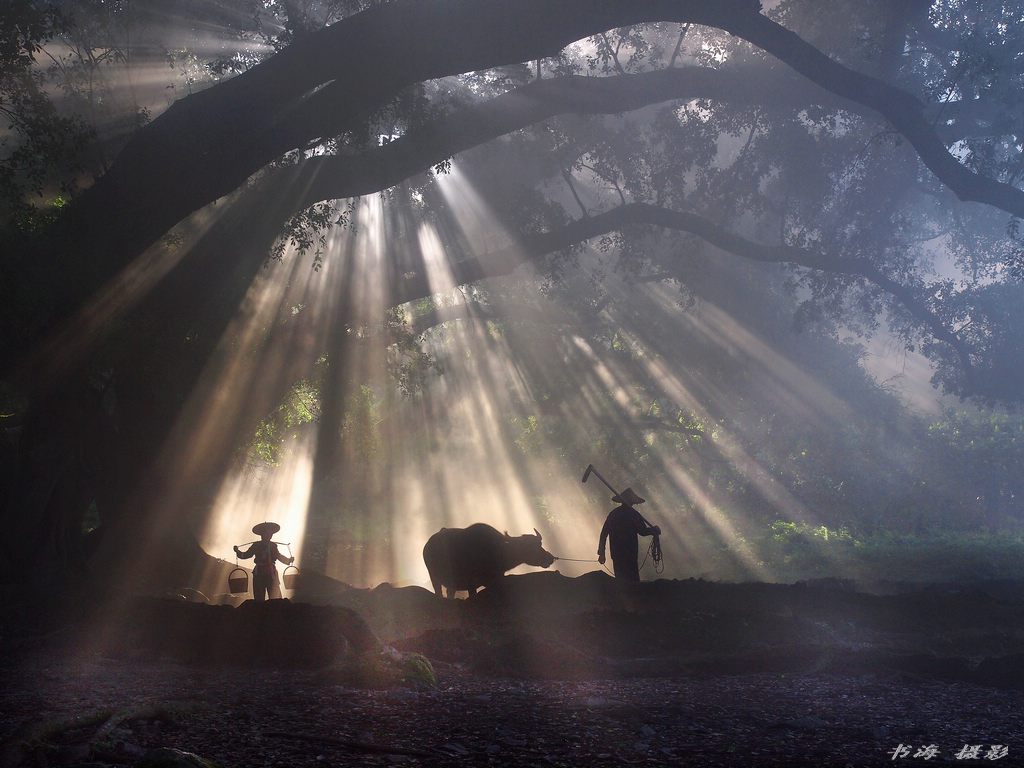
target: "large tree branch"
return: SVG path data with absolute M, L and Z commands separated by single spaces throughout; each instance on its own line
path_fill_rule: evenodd
M 925 116 L 929 123 L 938 123 L 936 129 L 942 136 L 944 140 L 950 143 L 962 138 L 1012 135 L 1020 137 L 1024 132 L 1024 125 L 1019 114 L 1006 101 L 987 96 L 983 98 L 931 104 L 927 107 Z
M 761 244 L 728 231 L 704 217 L 691 212 L 675 211 L 644 203 L 632 203 L 598 214 L 572 221 L 560 229 L 524 237 L 521 242 L 502 252 L 459 262 L 451 266 L 452 285 L 431 284 L 423 274 L 410 275 L 396 287 L 392 299 L 395 304 L 416 299 L 435 291 L 509 273 L 522 264 L 554 252 L 565 250 L 596 237 L 631 226 L 653 226 L 693 234 L 720 249 L 752 261 L 795 265 L 811 269 L 863 278 L 894 297 L 913 318 L 931 333 L 934 338 L 949 345 L 958 359 L 970 391 L 973 380 L 973 367 L 969 351 L 964 342 L 935 315 L 916 291 L 889 277 L 876 266 L 866 260 L 838 257 L 795 246 Z
M 1018 217 L 1024 217 L 1024 191 L 1011 185 L 976 174 L 954 157 L 926 118 L 924 106 L 915 96 L 906 91 L 845 67 L 832 59 L 794 33 L 760 14 L 750 14 L 738 19 L 736 24 L 724 26 L 727 31 L 761 48 L 809 79 L 838 96 L 851 100 L 875 110 L 893 125 L 915 149 L 924 164 L 961 200 L 979 202 L 994 206 Z
M 237 214 L 215 227 L 222 244 L 205 248 L 195 259 L 190 255 L 188 268 L 175 273 L 196 274 L 198 283 L 213 280 L 242 261 L 259 263 L 259 247 L 237 248 L 237 228 L 269 233 L 305 207 L 324 200 L 359 196 L 388 188 L 453 155 L 549 117 L 568 112 L 591 114 L 619 113 L 664 101 L 704 98 L 734 105 L 765 105 L 765 93 L 772 93 L 771 108 L 797 110 L 818 99 L 819 103 L 830 101 L 829 106 L 869 112 L 860 105 L 836 98 L 785 70 L 720 70 L 692 66 L 635 75 L 605 78 L 569 77 L 536 81 L 490 100 L 467 106 L 425 125 L 395 141 L 356 156 L 317 156 L 294 166 L 271 169 L 231 207 L 240 213 L 250 208 L 256 218 L 248 225 L 239 224 Z M 193 289 L 162 291 L 178 301 L 197 292 Z M 211 271 L 202 266 L 213 259 L 218 265 Z
M 663 102 L 700 98 L 735 105 L 755 105 L 796 111 L 815 103 L 871 117 L 878 113 L 862 104 L 811 86 L 805 79 L 779 70 L 769 73 L 690 66 L 631 75 L 600 78 L 575 76 L 535 81 L 491 100 L 466 106 L 427 124 L 393 142 L 357 155 L 314 156 L 295 166 L 270 170 L 261 181 L 271 187 L 289 186 L 296 190 L 294 213 L 323 200 L 362 196 L 389 188 L 461 152 L 555 116 L 566 114 L 616 114 Z
M 63 211 L 60 221 L 43 242 L 16 245 L 0 265 L 0 290 L 15 299 L 0 309 L 0 332 L 8 343 L 0 365 L 8 366 L 23 355 L 45 330 L 71 315 L 97 289 L 187 215 L 229 193 L 273 159 L 329 131 L 339 134 L 408 86 L 431 79 L 554 55 L 573 41 L 616 27 L 661 20 L 721 26 L 732 17 L 758 12 L 755 0 L 510 0 L 395 0 L 375 7 L 311 35 L 245 73 L 179 101 L 134 136 L 105 175 Z M 329 121 L 321 114 L 329 96 Z
M 756 0 L 483 0 L 395 0 L 320 31 L 240 76 L 180 101 L 135 135 L 106 175 L 69 207 L 43 248 L 18 249 L 19 258 L 6 260 L 0 282 L 17 300 L 5 312 L 2 328 L 12 338 L 7 357 L 23 352 L 43 328 L 71 314 L 97 288 L 185 216 L 229 192 L 282 153 L 330 131 L 339 132 L 410 85 L 430 79 L 553 55 L 572 41 L 612 28 L 652 21 L 691 23 L 721 28 L 759 46 L 830 92 L 878 111 L 906 136 L 929 168 L 962 199 L 988 203 L 1024 218 L 1024 193 L 1011 186 L 975 175 L 957 161 L 925 120 L 920 103 L 912 95 L 840 65 L 791 32 L 761 15 Z
M 744 73 L 693 67 L 610 78 L 569 77 L 532 83 L 489 102 L 468 108 L 437 122 L 412 137 L 362 159 L 346 158 L 322 158 L 308 169 L 315 174 L 321 164 L 324 178 L 347 171 L 353 174 L 352 189 L 366 189 L 336 197 L 381 190 L 359 186 L 359 180 L 366 177 L 367 166 L 383 161 L 390 170 L 388 187 L 429 166 L 414 161 L 417 153 L 436 162 L 466 149 L 560 113 L 612 113 L 628 111 L 661 101 L 701 97 L 736 103 L 759 104 L 770 98 L 772 105 L 797 108 L 818 102 L 864 115 L 875 112 L 893 125 L 913 146 L 923 163 L 960 199 L 989 204 L 1024 218 L 1024 193 L 1017 187 L 973 173 L 949 152 L 945 141 L 959 139 L 958 128 L 969 135 L 979 131 L 978 121 L 989 122 L 995 114 L 992 104 L 979 104 L 955 109 L 963 118 L 941 132 L 932 127 L 936 106 L 926 107 L 910 93 L 840 65 L 790 31 L 759 14 L 737 16 L 738 21 L 723 28 L 762 48 L 825 90 L 810 93 L 799 79 L 780 76 L 770 84 Z M 315 186 L 309 189 L 306 205 L 330 197 Z
M 733 105 L 755 105 L 777 109 L 799 110 L 815 103 L 872 117 L 877 113 L 864 106 L 811 86 L 804 78 L 780 70 L 769 73 L 742 70 L 720 70 L 694 66 L 656 71 L 641 74 L 599 78 L 574 76 L 535 81 L 490 100 L 466 106 L 426 124 L 392 142 L 357 155 L 312 156 L 296 166 L 273 169 L 262 175 L 261 184 L 274 188 L 290 187 L 295 190 L 293 214 L 324 200 L 357 197 L 387 189 L 459 153 L 547 119 L 564 114 L 617 114 L 664 102 L 700 98 Z
M 287 184 L 296 190 L 296 212 L 320 201 L 360 196 L 387 189 L 454 155 L 547 119 L 564 114 L 616 114 L 667 101 L 703 98 L 734 104 L 764 104 L 766 84 L 749 72 L 720 70 L 691 66 L 630 75 L 600 78 L 573 76 L 535 81 L 490 100 L 463 107 L 385 145 L 357 155 L 316 156 L 303 161 L 299 166 L 270 170 L 260 182 L 275 188 Z M 812 96 L 797 77 L 789 77 L 792 88 L 781 88 L 778 98 L 771 99 L 774 106 L 798 109 L 809 105 Z

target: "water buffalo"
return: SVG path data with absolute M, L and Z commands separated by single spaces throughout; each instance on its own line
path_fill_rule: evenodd
M 423 549 L 423 556 L 435 594 L 442 596 L 441 588 L 445 587 L 448 598 L 454 598 L 456 591 L 466 590 L 473 596 L 479 587 L 493 585 L 510 569 L 523 564 L 548 568 L 556 559 L 543 548 L 541 534 L 534 529 L 534 535 L 511 536 L 485 524 L 477 523 L 465 528 L 443 528 L 429 538 Z

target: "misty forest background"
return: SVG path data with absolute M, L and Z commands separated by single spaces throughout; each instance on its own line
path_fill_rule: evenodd
M 1024 7 L 994 0 L 725 2 L 391 3 L 368 0 L 67 0 L 8 0 L 0 17 L 0 339 L 0 503 L 8 542 L 0 578 L 47 587 L 126 575 L 152 588 L 199 583 L 264 514 L 283 523 L 303 566 L 356 585 L 426 581 L 418 551 L 432 530 L 481 520 L 520 534 L 537 526 L 554 555 L 591 559 L 609 501 L 602 488 L 578 482 L 587 463 L 650 500 L 642 511 L 665 530 L 666 577 L 786 581 L 818 577 L 922 581 L 1024 577 L 1024 191 Z

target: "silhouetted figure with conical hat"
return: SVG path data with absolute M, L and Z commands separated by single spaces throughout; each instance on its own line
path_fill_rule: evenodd
M 261 540 L 252 543 L 247 550 L 242 550 L 236 545 L 234 549 L 236 555 L 242 559 L 255 558 L 253 573 L 253 599 L 258 602 L 268 599 L 278 599 L 282 597 L 279 577 L 276 567 L 277 560 L 289 566 L 294 562 L 294 557 L 283 556 L 279 551 L 277 544 L 271 541 L 272 536 L 280 530 L 280 525 L 273 522 L 262 522 L 252 528 L 253 533 L 260 536 Z
M 645 500 L 637 495 L 630 487 L 612 497 L 612 501 L 621 504 L 610 512 L 601 531 L 598 552 L 599 563 L 604 564 L 606 542 L 609 538 L 615 578 L 630 582 L 640 582 L 638 558 L 639 551 L 638 536 L 661 535 L 659 526 L 651 526 L 645 518 L 635 509 L 635 505 L 642 504 Z

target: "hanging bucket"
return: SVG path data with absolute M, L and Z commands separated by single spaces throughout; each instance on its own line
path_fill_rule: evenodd
M 297 587 L 299 575 L 297 567 L 293 565 L 288 565 L 283 572 L 283 584 L 285 589 L 293 590 Z
M 240 594 L 249 592 L 249 582 L 248 573 L 240 567 L 236 567 L 229 575 L 228 579 L 229 589 L 232 594 Z

